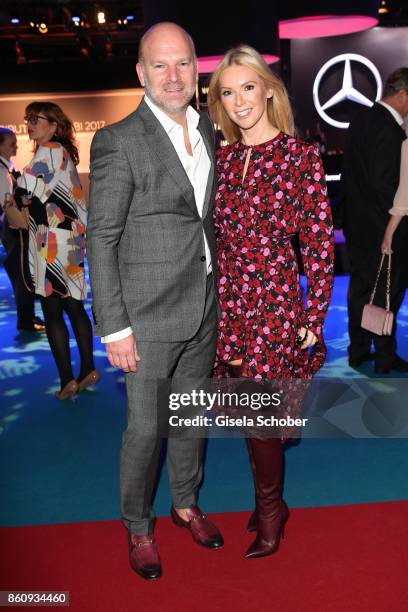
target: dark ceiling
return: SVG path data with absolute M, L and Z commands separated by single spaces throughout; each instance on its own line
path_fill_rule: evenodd
M 103 81 L 105 88 L 134 86 L 137 81 L 134 75 L 134 68 L 139 40 L 144 28 L 143 0 L 102 0 L 98 3 L 93 0 L 0 0 L 0 55 L 3 67 L 0 90 L 4 92 L 42 90 L 52 85 L 54 90 L 71 89 L 74 77 L 76 89 L 91 89 L 100 88 Z M 380 0 L 380 5 L 388 11 L 379 15 L 380 25 L 389 26 L 408 25 L 408 0 Z M 98 19 L 98 13 L 103 13 L 106 20 Z M 12 23 L 13 18 L 19 23 Z

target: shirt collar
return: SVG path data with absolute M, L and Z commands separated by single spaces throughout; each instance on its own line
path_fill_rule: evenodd
M 12 170 L 14 166 L 12 161 L 10 160 L 8 160 L 2 156 L 0 156 L 0 159 L 6 164 L 10 171 Z
M 144 97 L 146 103 L 149 107 L 167 133 L 168 135 L 175 128 L 180 127 L 180 124 L 174 121 L 155 104 L 151 100 L 146 94 Z M 189 105 L 186 111 L 186 116 L 189 129 L 190 128 L 196 129 L 198 125 L 200 119 L 200 115 Z
M 403 125 L 404 121 L 402 117 L 398 111 L 391 106 L 385 102 L 381 100 L 379 103 L 380 104 L 388 110 L 394 118 L 400 127 Z

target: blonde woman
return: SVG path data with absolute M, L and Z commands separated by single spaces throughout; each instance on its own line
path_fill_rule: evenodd
M 215 206 L 215 220 L 218 254 L 218 292 L 222 315 L 218 328 L 216 374 L 252 378 L 256 381 L 273 379 L 310 378 L 323 364 L 325 352 L 322 336 L 322 328 L 332 290 L 333 256 L 332 223 L 321 160 L 316 148 L 293 136 L 293 117 L 287 93 L 283 84 L 253 48 L 240 46 L 227 52 L 211 79 L 208 96 L 210 116 L 219 125 L 229 144 L 217 152 L 218 187 Z M 283 451 L 281 439 L 260 437 L 247 439 L 255 486 L 256 508 L 248 528 L 257 531 L 257 537 L 244 556 L 251 558 L 269 555 L 277 551 L 289 513 L 282 496 Z M 306 301 L 302 297 L 296 258 L 291 242 L 295 233 L 298 237 L 307 281 Z

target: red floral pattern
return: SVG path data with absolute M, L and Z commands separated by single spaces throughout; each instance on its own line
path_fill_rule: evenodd
M 329 303 L 333 280 L 333 229 L 321 158 L 315 147 L 295 138 L 281 133 L 266 143 L 253 146 L 246 176 L 241 180 L 249 147 L 238 142 L 217 151 L 218 187 L 214 211 L 217 240 L 218 268 L 217 286 L 222 314 L 218 327 L 216 374 L 221 376 L 225 371 L 225 362 L 243 357 L 243 375 L 257 378 L 308 378 L 320 368 L 324 361 L 326 353 L 322 333 L 322 327 Z M 318 343 L 311 352 L 301 350 L 296 342 L 298 331 L 301 326 L 306 326 L 318 336 Z M 307 293 L 305 301 L 300 288 L 297 261 L 291 240 L 298 233 L 303 263 L 307 280 Z

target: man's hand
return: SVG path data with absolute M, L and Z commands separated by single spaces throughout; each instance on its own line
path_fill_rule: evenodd
M 111 342 L 105 344 L 108 360 L 113 367 L 121 368 L 125 372 L 137 372 L 137 365 L 140 360 L 137 350 L 136 341 L 133 334 L 123 339 Z

